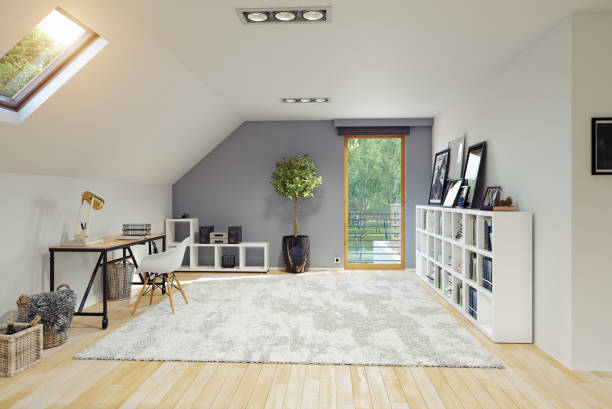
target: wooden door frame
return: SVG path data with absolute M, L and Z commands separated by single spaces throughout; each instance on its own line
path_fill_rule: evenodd
M 377 270 L 405 270 L 405 236 L 406 232 L 405 217 L 405 171 L 406 167 L 405 158 L 405 135 L 345 135 L 344 138 L 344 239 L 344 269 Z M 397 138 L 401 139 L 401 214 L 400 218 L 401 222 L 401 252 L 400 250 L 401 260 L 399 264 L 373 264 L 349 263 L 348 260 L 348 214 L 348 140 L 358 138 L 376 138 L 380 139 L 393 138 Z

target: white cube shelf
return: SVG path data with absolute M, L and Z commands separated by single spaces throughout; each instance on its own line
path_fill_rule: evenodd
M 416 273 L 448 302 L 456 308 L 494 342 L 515 343 L 532 343 L 532 212 L 496 212 L 434 206 L 416 206 Z M 492 278 L 489 285 L 484 274 L 485 262 L 491 266 Z M 487 245 L 486 226 L 491 226 L 491 250 Z M 470 308 L 470 292 L 475 300 L 475 308 Z
M 166 235 L 168 247 L 175 247 L 186 237 L 176 237 L 177 226 L 181 223 L 185 223 L 190 239 L 190 243 L 187 248 L 189 263 L 182 266 L 178 271 L 215 272 L 268 272 L 269 268 L 269 242 L 242 242 L 238 244 L 205 244 L 197 243 L 196 240 L 199 228 L 199 222 L 197 218 L 189 219 L 166 219 Z M 221 268 L 221 261 L 223 248 L 237 248 L 239 265 L 232 268 Z M 263 252 L 263 265 L 246 265 L 246 255 L 247 249 L 261 249 Z M 213 253 L 213 264 L 209 265 L 199 265 L 199 256 L 200 250 L 212 249 Z

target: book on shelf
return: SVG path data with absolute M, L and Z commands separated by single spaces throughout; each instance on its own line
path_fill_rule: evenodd
M 486 218 L 484 221 L 484 248 L 489 251 L 493 251 L 491 238 L 493 229 L 492 230 L 492 225 Z
M 475 288 L 471 287 L 469 287 L 469 295 L 468 293 L 469 298 L 468 311 L 471 316 L 475 319 L 477 319 L 477 293 Z
M 484 257 L 483 260 L 483 271 L 482 284 L 483 288 L 488 289 L 486 290 L 492 291 L 492 280 L 493 282 L 492 273 L 492 259 L 488 258 L 489 257 Z
M 473 217 L 471 219 L 471 237 L 472 237 L 471 241 L 471 245 L 474 246 L 476 245 L 476 219 L 477 218 Z
M 462 297 L 463 287 L 461 283 L 458 283 L 457 286 L 457 300 L 456 300 L 459 305 L 463 305 L 463 299 Z
M 470 280 L 476 281 L 477 271 L 477 255 L 474 253 L 469 253 L 471 254 L 470 259 L 470 273 L 469 271 L 470 277 L 469 275 Z

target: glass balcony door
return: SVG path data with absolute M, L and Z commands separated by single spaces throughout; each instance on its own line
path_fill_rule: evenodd
M 344 252 L 345 268 L 352 269 L 403 269 L 405 265 L 404 255 L 405 249 L 404 241 L 405 195 L 404 181 L 405 177 L 404 136 L 371 136 L 345 136 L 344 146 L 345 198 L 345 248 Z

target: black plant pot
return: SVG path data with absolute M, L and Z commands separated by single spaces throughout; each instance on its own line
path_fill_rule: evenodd
M 282 247 L 283 257 L 287 272 L 292 273 L 300 273 L 305 271 L 309 263 L 310 241 L 308 236 L 298 235 L 297 237 L 291 236 L 284 236 L 282 242 Z

